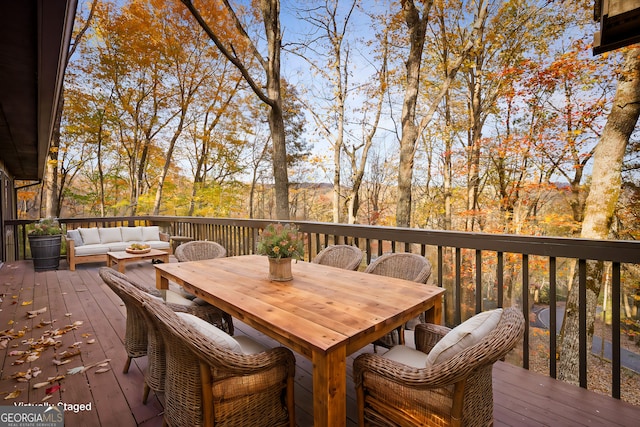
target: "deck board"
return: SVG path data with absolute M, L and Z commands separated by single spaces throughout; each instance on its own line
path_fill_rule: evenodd
M 33 389 L 33 385 L 57 374 L 65 374 L 69 368 L 110 359 L 110 372 L 95 374 L 95 367 L 82 374 L 71 375 L 60 381 L 61 389 L 47 402 L 92 403 L 91 411 L 65 412 L 66 426 L 133 426 L 158 427 L 162 425 L 163 397 L 152 392 L 146 405 L 141 404 L 145 358 L 134 359 L 127 375 L 121 372 L 127 357 L 123 345 L 126 310 L 119 298 L 102 282 L 97 273 L 100 263 L 79 265 L 75 272 L 68 271 L 63 260 L 58 271 L 34 272 L 31 262 L 24 261 L 2 265 L 0 269 L 0 286 L 2 297 L 0 305 L 0 330 L 27 328 L 24 337 L 11 340 L 6 349 L 0 351 L 0 398 L 17 389 L 24 390 L 18 398 L 3 400 L 0 404 L 10 405 L 16 402 L 37 403 L 45 396 L 45 388 Z M 494 413 L 496 426 L 601 425 L 635 426 L 640 416 L 640 408 L 498 361 L 494 369 Z M 39 337 L 47 330 L 60 327 L 82 319 L 82 326 L 58 338 L 63 344 L 56 350 L 50 348 L 44 351 L 39 359 L 29 364 L 11 365 L 17 357 L 8 355 L 10 351 L 25 349 L 22 340 Z M 296 353 L 296 420 L 298 426 L 304 427 L 313 425 L 311 361 Z M 155 274 L 150 261 L 128 264 L 125 272 L 139 282 L 154 286 Z M 347 366 L 347 427 L 355 426 L 357 417 L 351 362 L 359 352 L 350 357 Z M 56 366 L 52 362 L 55 353 L 63 351 L 80 340 L 82 353 L 66 365 Z M 275 341 L 245 324 L 235 320 L 236 333 L 247 335 L 267 345 L 279 345 Z M 10 377 L 13 373 L 39 366 L 43 372 L 28 383 L 20 383 Z M 32 319 L 27 318 L 27 312 L 47 306 L 48 311 Z M 38 327 L 41 320 L 56 321 L 52 326 Z M 373 346 L 366 346 L 361 352 L 373 352 Z M 85 342 L 92 338 L 97 339 L 94 345 Z M 33 301 L 28 305 L 21 305 L 26 301 Z

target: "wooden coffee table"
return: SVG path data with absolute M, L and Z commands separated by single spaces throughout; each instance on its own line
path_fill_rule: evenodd
M 130 253 L 125 251 L 107 252 L 107 267 L 112 267 L 114 263 L 117 264 L 119 273 L 124 273 L 126 264 L 128 263 L 151 259 L 159 259 L 166 263 L 169 263 L 169 256 L 168 252 L 162 250 L 152 249 L 148 252 L 142 253 Z

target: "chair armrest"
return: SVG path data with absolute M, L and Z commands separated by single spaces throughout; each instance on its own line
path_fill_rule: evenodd
M 429 353 L 436 343 L 442 339 L 451 329 L 447 327 L 439 325 L 427 323 L 422 323 L 415 326 L 415 334 L 414 336 L 416 349 L 425 353 Z
M 369 373 L 393 382 L 401 384 L 406 387 L 418 390 L 424 390 L 440 388 L 452 385 L 467 378 L 470 373 L 480 365 L 484 363 L 480 357 L 474 358 L 469 356 L 468 352 L 462 352 L 447 361 L 423 368 L 416 368 L 385 358 L 381 355 L 373 353 L 360 354 L 354 361 L 354 381 L 357 386 L 362 383 L 364 374 Z
M 161 232 L 159 233 L 160 241 L 170 242 L 170 234 L 164 232 Z
M 75 247 L 75 242 L 73 239 L 66 236 L 64 236 L 66 242 L 67 252 L 68 253 L 71 251 L 73 251 Z

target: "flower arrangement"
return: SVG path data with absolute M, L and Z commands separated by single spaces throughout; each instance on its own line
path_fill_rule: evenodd
M 271 258 L 277 258 L 275 259 L 285 258 L 302 259 L 304 254 L 304 244 L 303 239 L 296 226 L 292 224 L 285 225 L 278 223 L 276 224 L 269 224 L 260 234 L 257 249 L 259 254 L 266 255 Z
M 56 218 L 43 218 L 33 225 L 33 228 L 29 231 L 29 235 L 37 236 L 52 235 L 57 235 L 62 234 L 62 230 Z

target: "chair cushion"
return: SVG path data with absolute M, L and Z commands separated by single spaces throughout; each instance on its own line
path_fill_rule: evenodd
M 105 244 L 117 242 L 122 242 L 122 237 L 120 227 L 115 227 L 111 228 L 100 228 L 98 229 L 100 237 L 100 243 Z
M 166 297 L 165 295 L 166 302 L 171 303 L 177 304 L 185 306 L 194 306 L 195 304 L 194 302 L 188 299 L 183 297 L 179 294 L 170 290 L 166 290 Z
M 190 326 L 197 330 L 218 346 L 238 353 L 242 353 L 242 348 L 236 339 L 213 325 L 191 314 L 178 312 L 176 314 Z
M 99 244 L 101 243 L 100 239 L 100 235 L 98 229 L 99 228 L 79 228 L 80 234 L 85 245 L 95 244 Z
M 247 336 L 239 335 L 239 336 L 232 337 L 237 341 L 241 348 L 241 352 L 248 355 L 253 354 L 257 354 L 262 352 L 268 350 L 268 348 L 259 343 Z
M 449 359 L 461 351 L 476 344 L 491 332 L 497 325 L 502 315 L 503 310 L 500 308 L 494 310 L 483 312 L 476 315 L 467 320 L 446 334 L 432 349 L 429 353 L 427 359 L 427 365 L 441 363 Z
M 76 230 L 71 230 L 67 231 L 67 237 L 72 240 L 74 241 L 74 245 L 75 247 L 79 247 L 83 245 L 84 243 L 82 239 L 82 237 L 79 230 L 75 229 Z
M 127 242 L 137 242 L 142 241 L 142 227 L 121 227 L 122 241 Z
M 383 357 L 418 369 L 428 366 L 427 361 L 428 355 L 413 348 L 403 345 L 396 345 L 384 354 Z
M 142 241 L 160 241 L 160 237 L 159 228 L 158 226 L 145 226 L 147 227 L 142 227 Z

